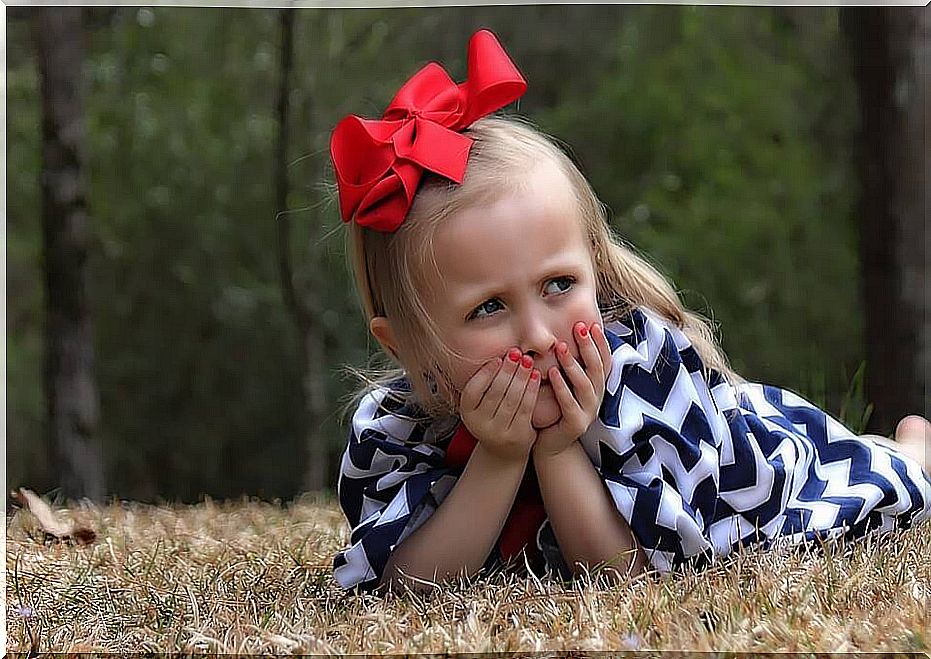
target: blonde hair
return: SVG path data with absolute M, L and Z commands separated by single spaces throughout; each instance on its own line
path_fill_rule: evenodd
M 632 308 L 647 307 L 684 331 L 708 369 L 714 369 L 734 384 L 741 381 L 716 343 L 710 322 L 684 307 L 670 282 L 630 246 L 611 232 L 604 207 L 581 172 L 555 142 L 527 122 L 516 118 L 489 117 L 478 120 L 465 133 L 474 140 L 462 185 L 428 173 L 422 181 L 406 220 L 395 233 L 381 233 L 350 222 L 348 252 L 359 298 L 368 324 L 375 315 L 389 318 L 399 355 L 393 355 L 401 367 L 350 369 L 365 384 L 346 405 L 344 413 L 354 409 L 365 393 L 407 376 L 411 391 L 393 393 L 398 403 L 412 403 L 423 413 L 416 418 L 433 418 L 457 414 L 456 402 L 440 395 L 443 389 L 455 393 L 439 365 L 460 358 L 445 344 L 422 301 L 420 292 L 431 283 L 428 273 L 437 267 L 433 258 L 432 239 L 444 220 L 465 208 L 494 202 L 504 193 L 515 190 L 527 180 L 528 164 L 548 160 L 557 165 L 568 181 L 579 207 L 578 215 L 589 242 L 597 284 L 597 302 L 605 323 L 620 318 Z

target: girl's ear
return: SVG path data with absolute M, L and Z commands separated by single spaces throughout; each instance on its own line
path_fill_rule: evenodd
M 370 331 L 384 349 L 396 359 L 399 359 L 396 342 L 391 324 L 388 318 L 384 316 L 374 316 L 370 322 Z

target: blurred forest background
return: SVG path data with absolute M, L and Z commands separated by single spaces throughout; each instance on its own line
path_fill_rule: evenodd
M 923 133 L 927 76 L 914 68 L 927 57 L 928 13 L 918 9 L 530 5 L 401 9 L 7 8 L 7 485 L 98 498 L 109 495 L 146 501 L 252 496 L 289 499 L 308 489 L 332 488 L 346 431 L 337 409 L 356 384 L 341 375 L 342 364 L 364 365 L 376 352 L 352 293 L 328 154 L 329 132 L 347 112 L 377 118 L 401 83 L 431 58 L 442 62 L 457 81 L 464 80 L 467 37 L 479 26 L 494 30 L 530 83 L 516 109 L 565 143 L 612 212 L 612 224 L 672 278 L 690 306 L 715 320 L 732 363 L 746 378 L 791 387 L 856 426 L 887 434 L 903 412 L 925 412 L 928 347 Z

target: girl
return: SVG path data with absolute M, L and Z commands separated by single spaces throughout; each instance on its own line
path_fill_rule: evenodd
M 922 468 L 929 423 L 921 417 L 907 417 L 897 429 L 898 447 L 859 437 L 800 397 L 779 388 L 748 383 L 732 372 L 705 322 L 682 306 L 673 288 L 659 273 L 612 236 L 601 205 L 581 173 L 552 141 L 518 120 L 486 117 L 521 95 L 527 85 L 491 33 L 480 30 L 469 43 L 468 81 L 456 86 L 438 64 L 429 64 L 403 86 L 379 122 L 348 116 L 334 130 L 331 145 L 343 220 L 349 222 L 352 267 L 371 333 L 402 368 L 372 384 L 358 396 L 338 484 L 339 500 L 352 528 L 350 546 L 335 557 L 334 575 L 343 588 L 434 582 L 488 568 L 521 555 L 531 569 L 549 568 L 566 577 L 600 565 L 619 573 L 673 569 L 687 561 L 701 563 L 748 545 L 825 540 L 908 526 L 931 516 L 931 481 Z

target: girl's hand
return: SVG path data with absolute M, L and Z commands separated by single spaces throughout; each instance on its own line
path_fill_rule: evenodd
M 514 347 L 503 359 L 497 358 L 485 363 L 466 384 L 460 396 L 460 417 L 465 426 L 485 450 L 506 461 L 526 460 L 537 436 L 536 430 L 532 427 L 531 420 L 539 389 L 541 379 L 539 371 L 532 368 L 533 360 Z
M 562 413 L 560 422 L 539 431 L 537 440 L 533 448 L 534 454 L 544 456 L 558 454 L 573 444 L 587 429 L 597 417 L 605 389 L 605 383 L 611 367 L 611 351 L 602 327 L 599 323 L 592 324 L 590 332 L 584 323 L 580 322 L 574 326 L 574 333 L 579 352 L 585 365 L 584 369 L 570 352 L 564 341 L 557 345 L 556 354 L 562 368 L 550 367 L 549 380 Z M 572 391 L 563 375 L 565 371 L 572 385 Z

